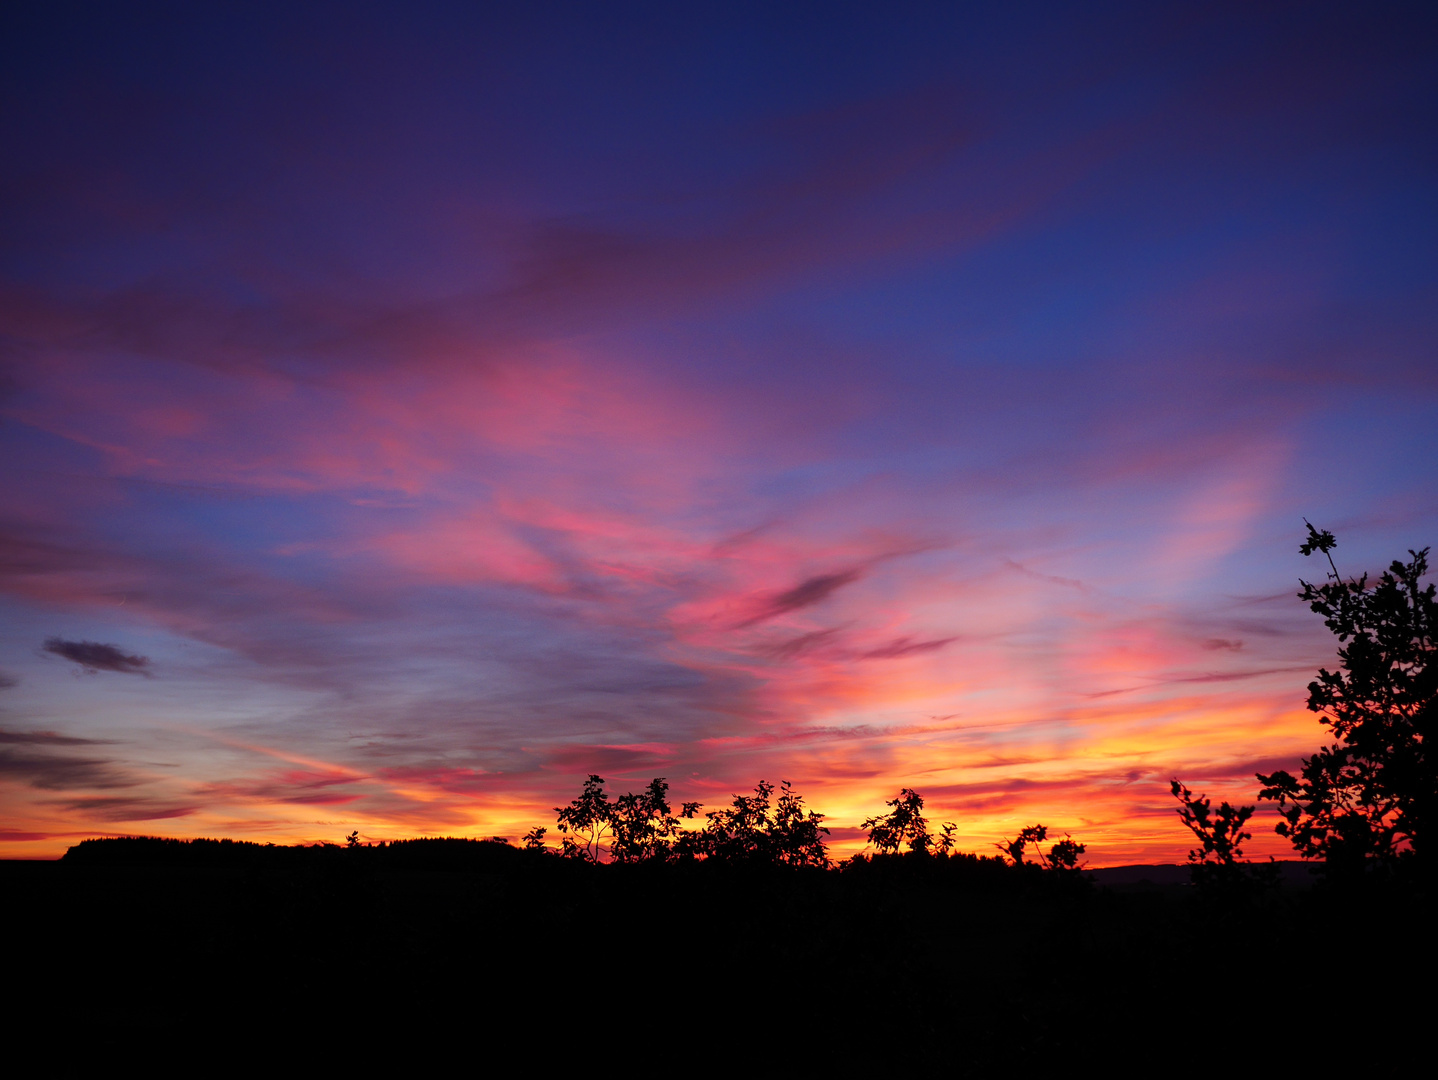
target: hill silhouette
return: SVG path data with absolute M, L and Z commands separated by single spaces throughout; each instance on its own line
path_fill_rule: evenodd
M 679 860 L 600 864 L 486 840 L 425 839 L 366 846 L 283 847 L 234 841 L 128 838 L 82 842 L 55 863 L 0 864 L 7 925 L 26 928 L 12 954 L 12 977 L 32 989 L 20 1017 L 82 995 L 99 1030 L 135 1033 L 162 1011 L 176 1023 L 271 1023 L 289 1016 L 335 1030 L 366 1016 L 405 1017 L 404 1023 L 493 1047 L 543 1036 L 546 1054 L 580 1054 L 597 1037 L 607 1055 L 690 1055 L 700 1039 L 707 1059 L 751 1066 L 760 1052 L 815 1061 L 877 1060 L 989 1070 L 1036 1066 L 1111 1029 L 1131 1049 L 1182 1039 L 1192 1031 L 1178 982 L 1251 978 L 1262 965 L 1309 956 L 1340 903 L 1348 923 L 1414 927 L 1401 952 L 1333 949 L 1325 968 L 1350 985 L 1388 985 L 1433 953 L 1423 894 L 1380 881 L 1340 896 L 1326 883 L 1235 900 L 1201 894 L 1164 867 L 1139 868 L 1136 882 L 1112 870 L 1075 878 L 977 855 L 907 853 L 860 858 L 829 868 L 738 860 Z M 1347 1005 L 1359 1020 L 1399 1024 L 1416 1000 Z M 1262 1004 L 1270 1033 L 1308 1006 L 1279 1001 Z

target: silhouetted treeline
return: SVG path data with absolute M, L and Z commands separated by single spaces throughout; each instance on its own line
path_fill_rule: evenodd
M 289 866 L 355 865 L 359 860 L 375 865 L 432 869 L 479 870 L 524 858 L 527 853 L 500 840 L 459 838 L 424 838 L 389 841 L 370 845 L 344 846 L 334 844 L 280 845 L 221 839 L 198 838 L 189 840 L 149 837 L 123 837 L 85 840 L 67 850 L 61 861 L 75 865 L 241 867 L 252 865 Z
M 327 843 L 284 846 L 226 839 L 133 837 L 85 840 L 69 849 L 63 859 L 70 864 L 240 866 L 266 861 L 272 864 L 367 865 L 445 869 L 479 869 L 556 856 L 563 861 L 599 865 L 726 863 L 823 870 L 849 870 L 875 862 L 890 866 L 906 845 L 912 859 L 940 865 L 1007 865 L 1001 856 L 962 855 L 953 850 L 953 822 L 945 823 L 940 837 L 930 834 L 921 795 L 907 788 L 887 804 L 891 811 L 865 820 L 873 850 L 833 864 L 824 841 L 823 815 L 808 809 L 787 780 L 776 786 L 760 780 L 752 795 L 735 795 L 730 805 L 707 813 L 702 827 L 685 829 L 669 808 L 665 778 L 654 778 L 642 792 L 608 797 L 601 776 L 589 775 L 579 796 L 567 807 L 555 808 L 563 843 L 557 848 L 545 846 L 546 828 L 531 829 L 518 848 L 503 838 L 424 838 L 363 843 L 354 831 L 343 845 Z M 1048 831 L 1040 824 L 1023 830 L 1018 839 L 995 845 L 1009 857 L 1008 867 L 1019 874 L 1043 870 L 1062 875 L 1076 875 L 1084 846 L 1069 839 L 1059 841 L 1046 855 L 1040 846 Z M 697 817 L 700 803 L 684 803 L 683 818 Z M 1031 862 L 1024 857 L 1029 846 L 1035 848 Z

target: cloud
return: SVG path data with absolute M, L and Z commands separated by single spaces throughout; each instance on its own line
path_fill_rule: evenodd
M 17 686 L 19 680 L 0 669 L 0 689 L 8 689 Z
M 1310 665 L 1303 664 L 1254 670 L 1245 670 L 1230 672 L 1207 672 L 1195 675 L 1166 679 L 1161 681 L 1176 683 L 1217 683 L 1230 682 L 1278 674 L 1286 674 L 1294 672 L 1306 672 L 1311 670 Z
M 148 657 L 128 654 L 111 645 L 87 641 L 70 641 L 57 637 L 51 637 L 44 642 L 44 650 L 74 662 L 90 673 L 97 673 L 101 670 L 150 676 Z
M 1042 573 L 1034 570 L 1012 559 L 1004 558 L 1003 563 L 1010 568 L 1032 579 L 1082 591 L 1087 591 L 1087 586 L 1081 581 L 1076 579 Z
M 67 756 L 43 748 L 94 745 L 94 741 L 64 736 L 49 732 L 13 732 L 0 730 L 0 778 L 18 780 L 33 787 L 50 790 L 65 790 L 79 788 L 112 788 L 129 786 L 134 782 L 115 770 L 112 762 L 106 759 Z
M 760 611 L 741 623 L 741 627 L 749 626 L 780 614 L 816 605 L 844 586 L 856 581 L 863 573 L 858 568 L 837 573 L 818 575 L 806 579 L 796 586 L 764 601 Z
M 1243 641 L 1238 639 L 1212 638 L 1203 642 L 1203 648 L 1210 651 L 1226 650 L 1231 651 L 1240 651 L 1243 647 Z
M 955 635 L 943 638 L 915 642 L 909 637 L 898 638 L 886 645 L 861 653 L 863 659 L 877 659 L 894 658 L 914 654 L 935 651 L 942 648 L 957 639 Z
M 275 802 L 297 805 L 346 805 L 362 797 L 363 792 L 336 789 L 365 779 L 351 771 L 340 769 L 317 770 L 295 769 L 279 772 L 261 780 L 233 783 L 211 783 L 198 788 L 198 793 L 209 799 L 219 798 L 224 800 Z
M 84 818 L 113 822 L 166 819 L 187 816 L 197 812 L 201 808 L 197 806 L 180 806 L 145 797 L 94 796 L 76 798 L 58 803 L 63 809 L 81 814 Z
M 101 741 L 61 735 L 51 732 L 11 732 L 0 729 L 0 744 L 59 745 L 69 746 L 80 745 L 97 745 Z
M 792 659 L 822 646 L 831 644 L 840 632 L 837 628 L 829 628 L 798 635 L 779 642 L 761 645 L 755 650 L 758 654 L 778 659 Z

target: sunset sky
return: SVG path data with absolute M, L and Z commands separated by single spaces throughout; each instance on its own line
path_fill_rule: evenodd
M 1294 594 L 1324 569 L 1298 553 L 1306 518 L 1337 533 L 1339 569 L 1371 572 L 1438 536 L 1438 24 L 1428 5 L 351 4 L 6 5 L 0 26 L 0 857 L 54 857 L 85 836 L 141 834 L 306 842 L 444 835 L 519 837 L 597 772 L 618 792 L 667 776 L 673 797 L 717 806 L 760 780 L 789 780 L 831 827 L 835 855 L 863 847 L 857 823 L 908 786 L 976 852 L 1036 821 L 1086 842 L 1092 865 L 1182 860 L 1189 845 L 1167 783 L 1253 802 L 1256 770 L 1292 766 L 1324 740 L 1304 688 L 1338 644 Z M 1284 854 L 1265 806 L 1250 853 Z

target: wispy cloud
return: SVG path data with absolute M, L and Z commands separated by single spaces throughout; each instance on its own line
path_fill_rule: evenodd
M 100 746 L 97 740 L 58 735 L 50 732 L 20 732 L 0 730 L 0 777 L 45 790 L 63 790 L 129 787 L 137 783 L 133 776 L 112 759 L 58 752 L 61 748 Z
M 917 641 L 908 636 L 895 639 L 887 644 L 866 650 L 860 655 L 866 659 L 889 659 L 937 651 L 958 640 L 957 636 Z
M 738 624 L 740 628 L 751 626 L 779 615 L 820 604 L 840 589 L 858 580 L 863 572 L 859 568 L 812 576 L 794 586 L 775 595 L 763 598 L 757 604 L 758 610 Z
M 95 821 L 111 823 L 166 820 L 188 817 L 195 814 L 202 808 L 198 805 L 178 805 L 159 799 L 144 797 L 107 796 L 83 796 L 54 801 L 51 804 L 79 817 L 82 821 Z

